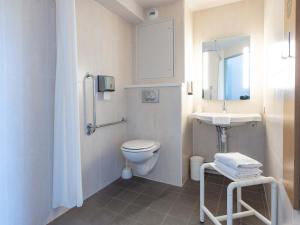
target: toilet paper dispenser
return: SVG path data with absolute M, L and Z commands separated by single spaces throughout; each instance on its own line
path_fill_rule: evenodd
M 100 92 L 114 92 L 115 90 L 115 81 L 114 77 L 110 76 L 102 75 L 97 75 L 97 81 L 96 79 L 97 85 L 97 91 Z
M 91 122 L 85 121 L 86 125 L 86 134 L 91 136 L 94 132 L 95 134 L 96 129 L 105 127 L 115 125 L 122 123 L 126 123 L 127 121 L 125 117 L 122 117 L 121 120 L 117 121 L 99 124 L 97 124 L 97 115 L 96 108 L 97 98 L 98 92 L 102 92 L 102 93 L 115 91 L 115 82 L 113 77 L 111 76 L 107 76 L 99 75 L 95 76 L 91 74 L 87 73 L 84 78 L 83 80 L 84 92 L 84 107 L 85 115 L 87 112 L 87 108 L 88 104 L 86 99 L 87 95 L 86 90 L 87 92 L 87 80 L 91 80 L 92 82 L 92 94 L 93 92 L 92 99 L 93 97 L 92 103 L 93 121 Z

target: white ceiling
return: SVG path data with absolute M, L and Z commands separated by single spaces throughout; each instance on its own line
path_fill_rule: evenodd
M 135 0 L 136 2 L 137 3 L 144 8 L 156 7 L 158 6 L 167 4 L 178 1 L 179 0 Z
M 236 2 L 243 1 L 241 0 L 187 0 L 189 5 L 190 9 L 194 11 L 203 9 L 215 7 L 219 6 Z
M 240 1 L 242 0 L 185 0 L 187 1 L 189 6 L 193 11 L 208 8 L 219 6 L 236 2 Z M 136 2 L 137 3 L 144 8 L 156 7 L 158 6 L 167 4 L 178 1 L 179 0 L 135 0 Z

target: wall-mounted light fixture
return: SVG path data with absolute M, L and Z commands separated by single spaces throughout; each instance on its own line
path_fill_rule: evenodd
M 203 90 L 209 90 L 209 57 L 208 52 L 204 52 L 203 55 L 203 80 L 202 78 L 203 86 Z
M 188 81 L 187 84 L 187 94 L 189 95 L 193 95 L 193 82 L 192 81 Z
M 284 47 L 282 54 L 282 58 L 284 59 L 293 58 L 292 49 L 292 43 L 291 36 L 291 32 L 287 32 L 284 44 L 283 48 Z
M 293 16 L 293 15 L 295 12 L 295 10 L 296 0 L 286 0 L 285 3 L 284 22 L 284 44 L 283 48 L 282 57 L 284 59 L 294 58 L 295 56 L 295 20 Z
M 250 85 L 249 82 L 250 84 L 250 51 L 249 47 L 245 47 L 243 50 L 243 88 L 245 89 L 249 89 Z

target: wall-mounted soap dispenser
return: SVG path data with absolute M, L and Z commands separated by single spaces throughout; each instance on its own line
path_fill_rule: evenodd
M 97 77 L 97 91 L 100 92 L 114 92 L 115 90 L 115 81 L 114 77 L 111 76 L 99 75 Z

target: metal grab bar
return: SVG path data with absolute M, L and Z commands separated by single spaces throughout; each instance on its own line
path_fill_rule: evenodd
M 86 127 L 86 131 L 87 135 L 89 135 L 93 134 L 96 130 L 96 109 L 96 100 L 95 83 L 95 76 L 91 74 L 87 73 L 83 80 L 84 84 L 84 93 L 86 97 L 86 80 L 88 79 L 92 79 L 93 85 L 93 103 L 93 123 L 87 123 Z M 86 102 L 85 105 L 86 107 Z
M 127 121 L 124 117 L 119 121 L 113 122 L 101 124 L 95 126 L 94 127 L 91 123 L 87 125 L 90 129 L 97 128 L 95 129 L 100 128 L 101 128 L 109 126 L 116 125 L 118 124 L 127 122 Z
M 93 122 L 91 123 L 87 123 L 86 126 L 86 133 L 87 135 L 91 135 L 95 132 L 97 128 L 101 128 L 127 122 L 127 121 L 124 117 L 119 121 L 113 122 L 97 125 L 97 121 L 96 106 L 96 90 L 95 86 L 96 76 L 90 74 L 88 72 L 84 78 L 84 91 L 86 96 L 86 80 L 90 78 L 93 82 Z M 86 107 L 86 104 L 85 105 Z

